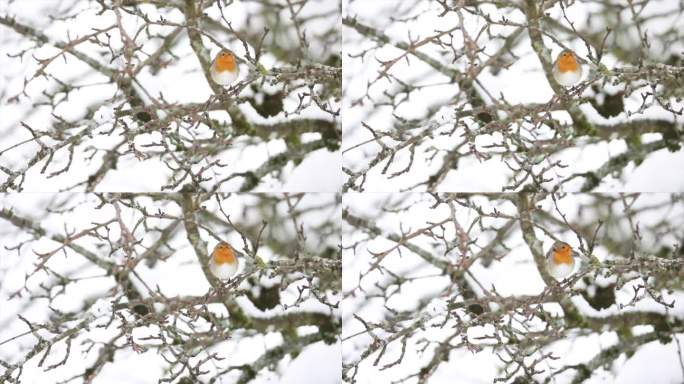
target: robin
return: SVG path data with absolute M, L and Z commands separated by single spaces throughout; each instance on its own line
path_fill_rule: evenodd
M 560 85 L 568 87 L 573 86 L 581 80 L 582 74 L 582 68 L 575 53 L 573 51 L 565 49 L 559 54 L 554 63 L 552 72 L 554 78 Z
M 210 72 L 212 80 L 218 84 L 224 86 L 228 86 L 234 82 L 238 78 L 239 70 L 235 55 L 232 51 L 223 48 L 215 57 L 212 63 Z
M 580 256 L 577 252 L 573 251 L 570 245 L 564 242 L 556 241 L 546 255 L 548 266 L 548 270 L 551 275 L 558 280 L 562 279 L 570 275 L 574 271 L 575 263 L 575 258 Z
M 209 265 L 211 272 L 218 278 L 224 280 L 230 279 L 238 271 L 239 261 L 237 257 L 240 254 L 234 250 L 228 243 L 221 241 L 215 247 L 211 254 Z

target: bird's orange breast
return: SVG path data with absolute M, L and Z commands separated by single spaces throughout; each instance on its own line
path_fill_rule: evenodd
M 236 259 L 233 250 L 229 248 L 224 248 L 220 249 L 216 249 L 213 254 L 214 260 L 217 264 L 230 263 L 235 263 Z
M 568 247 L 567 249 L 554 252 L 553 255 L 553 259 L 554 263 L 559 264 L 572 264 L 573 262 L 572 252 L 570 248 Z
M 573 56 L 571 55 L 567 55 L 569 56 L 562 56 L 558 61 L 558 68 L 560 72 L 576 71 L 578 67 L 577 62 Z
M 228 71 L 233 72 L 236 70 L 236 62 L 234 56 L 229 54 L 227 55 L 220 55 L 216 60 L 215 64 L 216 70 L 220 72 L 224 71 Z

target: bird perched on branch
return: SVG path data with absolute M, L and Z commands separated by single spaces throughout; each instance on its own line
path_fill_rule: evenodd
M 557 280 L 563 279 L 573 273 L 575 265 L 575 258 L 579 257 L 579 254 L 573 250 L 569 244 L 560 241 L 556 241 L 546 255 L 548 272 Z
M 574 52 L 566 49 L 560 52 L 553 65 L 552 74 L 556 82 L 563 86 L 569 87 L 574 85 L 580 81 L 582 76 L 582 66 Z
M 228 86 L 234 82 L 238 78 L 239 72 L 238 61 L 237 63 L 236 57 L 232 51 L 223 48 L 215 57 L 212 63 L 210 72 L 212 80 L 218 84 L 224 86 Z
M 228 243 L 221 241 L 215 247 L 210 256 L 209 266 L 212 273 L 218 278 L 224 280 L 230 279 L 237 271 L 239 266 L 239 262 L 238 258 L 239 252 L 235 251 Z

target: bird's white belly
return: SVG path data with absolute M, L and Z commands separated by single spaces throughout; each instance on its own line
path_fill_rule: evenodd
M 214 81 L 218 84 L 226 86 L 231 84 L 238 78 L 239 72 L 237 69 L 233 72 L 229 71 L 223 71 L 219 72 L 215 70 L 213 64 L 211 67 L 211 76 Z
M 210 263 L 210 270 L 217 278 L 222 279 L 228 279 L 233 276 L 237 272 L 238 268 L 238 263 L 237 261 L 234 263 L 221 263 L 223 264 Z
M 555 74 L 555 79 L 560 85 L 567 86 L 571 86 L 575 84 L 581 80 L 581 70 L 576 71 L 571 71 L 563 72 L 557 71 Z
M 556 279 L 562 279 L 566 277 L 571 274 L 574 270 L 574 263 L 570 264 L 560 263 L 562 264 L 549 264 L 549 273 Z

